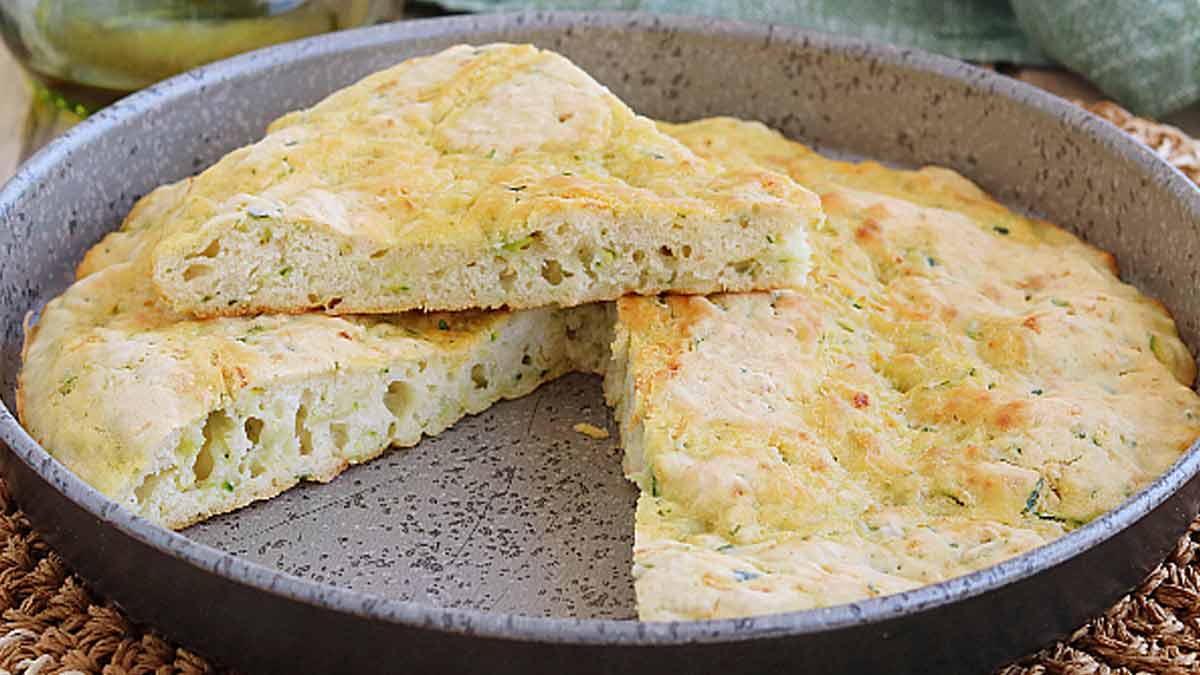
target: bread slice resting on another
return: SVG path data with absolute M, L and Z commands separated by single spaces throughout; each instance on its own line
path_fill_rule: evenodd
M 541 383 L 571 371 L 600 372 L 608 351 L 611 304 L 505 311 L 338 317 L 316 313 L 198 320 L 172 312 L 156 297 L 150 284 L 148 251 L 155 243 L 153 230 L 131 221 L 127 232 L 111 235 L 93 249 L 80 267 L 80 280 L 46 306 L 27 336 L 18 394 L 18 414 L 33 437 L 94 488 L 143 517 L 176 529 L 278 494 L 301 481 L 329 481 L 347 467 L 376 457 L 390 445 L 409 446 L 498 401 L 528 394 Z M 161 187 L 163 200 L 184 186 Z M 151 214 L 141 209 L 130 216 L 132 221 Z
M 750 166 L 729 169 L 698 156 L 639 116 L 565 57 L 529 46 L 497 44 L 481 47 L 460 46 L 375 73 L 308 108 L 274 121 L 264 139 L 231 153 L 191 181 L 184 197 L 161 215 L 164 235 L 151 252 L 154 285 L 173 310 L 201 317 L 323 310 L 330 314 L 564 306 L 614 299 L 628 293 L 741 291 L 800 285 L 808 269 L 804 227 L 822 217 L 816 197 L 784 175 Z

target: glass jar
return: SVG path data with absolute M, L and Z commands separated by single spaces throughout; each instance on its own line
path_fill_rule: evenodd
M 0 35 L 23 65 L 46 87 L 39 95 L 51 95 L 59 107 L 84 114 L 133 91 L 196 66 L 264 46 L 341 29 L 365 25 L 393 16 L 400 10 L 392 0 L 92 0 L 4 0 L 0 2 Z

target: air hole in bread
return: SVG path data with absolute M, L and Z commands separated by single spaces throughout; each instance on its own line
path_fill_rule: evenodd
M 412 398 L 411 388 L 407 383 L 400 381 L 393 381 L 388 386 L 383 401 L 385 406 L 394 418 L 402 418 L 406 416 L 408 412 Z
M 668 246 L 664 245 L 659 248 L 659 254 L 664 257 L 675 257 L 673 252 Z
M 504 291 L 509 292 L 513 290 L 514 284 L 517 276 L 516 272 L 510 269 L 505 269 L 499 276 L 499 283 Z
M 389 253 L 389 249 L 380 249 L 370 254 L 370 259 L 378 259 L 383 257 Z
M 196 279 L 207 275 L 212 272 L 212 267 L 205 265 L 190 265 L 184 270 L 183 279 L 186 282 L 190 282 Z
M 686 258 L 690 258 L 692 254 L 692 247 L 686 244 L 681 248 L 681 253 L 682 257 Z
M 349 437 L 346 424 L 342 423 L 334 423 L 330 425 L 330 432 L 332 440 L 337 450 L 341 451 L 345 449 L 348 443 Z
M 260 419 L 252 416 L 246 419 L 244 425 L 244 431 L 251 444 L 257 445 L 260 441 L 261 435 L 264 426 L 264 422 Z
M 643 262 L 645 258 L 645 253 L 639 250 L 635 250 L 633 253 L 632 258 L 634 262 L 639 264 Z
M 313 446 L 312 435 L 307 423 L 309 411 L 308 404 L 302 402 L 297 409 L 295 420 L 295 434 L 299 441 L 299 452 L 301 456 L 310 455 L 313 451 Z M 306 399 L 309 398 L 306 391 Z
M 489 384 L 483 364 L 477 364 L 472 367 L 471 374 L 471 378 L 476 389 L 483 390 L 488 388 Z
M 188 258 L 202 257 L 211 258 L 217 257 L 221 251 L 221 245 L 219 239 L 214 239 L 199 253 L 188 256 Z
M 564 273 L 560 264 L 555 260 L 548 260 L 543 263 L 541 274 L 546 281 L 553 286 L 557 286 L 563 281 Z
M 156 473 L 146 477 L 141 484 L 133 492 L 138 503 L 144 503 L 157 489 L 159 484 L 175 473 L 173 469 L 165 472 Z
M 225 455 L 228 448 L 226 440 L 226 435 L 235 424 L 224 412 L 219 410 L 209 414 L 202 429 L 203 443 L 193 464 L 192 470 L 197 483 L 207 480 L 212 474 L 216 465 L 218 455 Z
M 734 262 L 732 266 L 737 275 L 749 275 L 753 276 L 756 272 L 758 268 L 758 262 L 752 259 Z

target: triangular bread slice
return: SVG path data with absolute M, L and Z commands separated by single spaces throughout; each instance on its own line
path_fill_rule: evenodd
M 528 46 L 498 44 L 481 47 L 459 46 L 378 72 L 305 110 L 288 114 L 271 125 L 265 139 L 233 152 L 199 175 L 176 211 L 160 214 L 166 234 L 153 251 L 153 279 L 172 309 L 200 317 L 322 309 L 333 314 L 559 306 L 613 299 L 627 293 L 694 293 L 786 287 L 802 283 L 807 267 L 806 226 L 822 218 L 816 198 L 782 174 L 747 166 L 731 170 L 699 157 L 639 116 L 583 71 L 558 54 Z
M 941 168 L 907 171 L 828 160 L 758 124 L 717 119 L 665 129 L 697 151 L 730 163 L 751 162 L 785 171 L 820 194 L 828 221 L 809 232 L 814 269 L 804 289 L 697 297 L 621 298 L 606 394 L 617 410 L 629 475 L 641 486 L 633 558 L 640 617 L 650 620 L 690 620 L 790 611 L 855 601 L 949 579 L 1037 547 L 1113 508 L 1168 468 L 1200 433 L 1200 397 L 1190 388 L 1197 368 L 1163 306 L 1118 280 L 1111 257 L 1048 223 L 1012 213 L 958 174 Z
M 465 414 L 479 412 L 500 399 L 523 396 L 547 380 L 570 371 L 600 371 L 607 353 L 610 307 L 603 305 L 506 311 L 339 317 L 316 314 L 195 319 L 174 313 L 162 305 L 150 286 L 148 250 L 156 241 L 141 221 L 187 192 L 186 182 L 160 189 L 130 217 L 127 228 L 96 245 L 79 269 L 80 278 L 63 295 L 47 304 L 27 334 L 17 407 L 24 426 L 52 455 L 101 492 L 144 517 L 175 529 L 277 494 L 303 480 L 328 481 L 350 465 L 371 459 L 390 445 L 406 446 L 443 430 Z

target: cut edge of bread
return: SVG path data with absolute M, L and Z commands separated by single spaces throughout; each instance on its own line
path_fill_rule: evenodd
M 349 467 L 377 457 L 391 446 L 406 447 L 441 432 L 466 415 L 479 413 L 500 400 L 525 396 L 543 383 L 572 371 L 603 373 L 611 329 L 608 305 L 590 305 L 566 310 L 549 308 L 509 313 L 475 336 L 468 348 L 443 353 L 425 349 L 407 356 L 347 364 L 328 372 L 238 389 L 200 416 L 175 427 L 165 440 L 155 446 L 135 474 L 100 491 L 140 516 L 175 530 L 277 495 L 303 481 L 328 482 Z M 22 421 L 35 437 L 44 436 L 31 421 L 42 416 L 22 405 Z M 89 467 L 72 466 L 68 456 L 67 467 L 85 477 Z M 29 341 L 37 339 L 36 326 L 29 331 Z M 86 457 L 88 453 L 72 453 L 71 457 Z
M 508 240 L 482 243 L 477 249 L 435 242 L 416 247 L 374 247 L 348 243 L 334 234 L 272 217 L 245 218 L 210 238 L 168 236 L 156 247 L 153 277 L 156 290 L 176 311 L 203 318 L 317 310 L 336 315 L 386 313 L 414 310 L 443 311 L 576 305 L 613 300 L 625 294 L 655 295 L 664 292 L 703 294 L 803 286 L 809 269 L 808 219 L 819 218 L 819 209 L 747 207 L 744 215 L 729 222 L 689 223 L 687 214 L 643 214 L 616 218 L 581 208 L 523 223 Z M 799 203 L 815 205 L 815 198 L 797 187 Z

